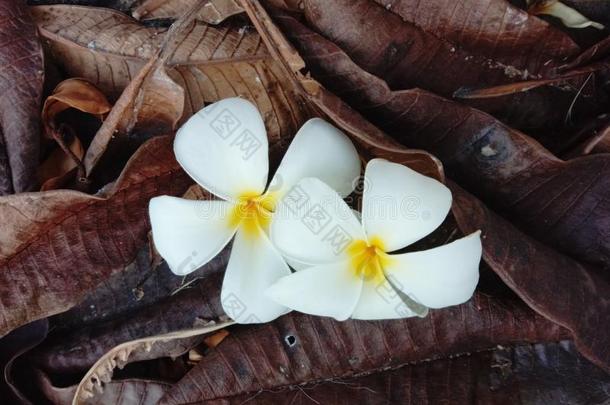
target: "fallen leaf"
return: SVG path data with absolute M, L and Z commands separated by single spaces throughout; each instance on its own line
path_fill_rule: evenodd
M 73 325 L 58 331 L 30 356 L 32 363 L 37 365 L 46 372 L 57 374 L 71 374 L 81 372 L 88 369 L 103 355 L 114 347 L 128 341 L 190 329 L 212 322 L 217 322 L 224 316 L 219 297 L 222 280 L 222 272 L 226 266 L 229 250 L 219 256 L 203 268 L 199 273 L 203 279 L 176 293 L 149 305 L 132 308 L 120 314 L 115 314 L 115 319 L 102 319 L 77 328 Z M 162 271 L 169 271 L 165 264 Z
M 59 121 L 59 114 L 71 108 L 93 116 L 102 121 L 106 114 L 111 110 L 111 106 L 104 95 L 94 86 L 84 79 L 72 78 L 61 82 L 45 101 L 42 112 L 42 117 L 45 138 L 56 141 L 57 146 L 42 164 L 39 170 L 39 177 L 42 191 L 58 188 L 63 188 L 69 180 L 67 174 L 72 171 L 77 179 L 83 179 L 86 173 L 82 160 L 85 155 L 85 149 L 82 144 L 81 139 L 89 141 L 84 134 L 77 132 L 75 128 L 64 125 Z M 67 144 L 68 138 L 72 139 Z M 78 173 L 73 169 L 78 168 Z
M 204 339 L 204 343 L 210 348 L 214 348 L 218 346 L 225 338 L 229 336 L 229 332 L 225 329 L 219 331 L 214 334 L 209 336 Z
M 500 347 L 493 350 L 404 366 L 400 368 L 347 379 L 337 378 L 305 385 L 292 386 L 278 391 L 262 391 L 228 398 L 222 403 L 239 404 L 246 402 L 282 404 L 346 404 L 361 403 L 378 405 L 393 404 L 431 404 L 450 403 L 486 405 L 490 404 L 531 405 L 558 404 L 583 405 L 602 403 L 606 400 L 609 386 L 607 375 L 579 356 L 568 341 L 551 343 L 510 347 Z
M 41 191 L 45 191 L 62 188 L 72 188 L 66 185 L 72 180 L 84 177 L 84 166 L 82 166 L 82 159 L 85 155 L 85 151 L 80 141 L 77 137 L 72 135 L 70 143 L 66 144 L 63 135 L 58 142 L 62 146 L 57 146 L 50 154 L 40 166 L 38 170 L 38 176 L 41 187 Z M 79 166 L 83 168 L 78 174 L 76 170 Z
M 564 33 L 502 0 L 488 1 L 485 13 L 470 13 L 477 7 L 474 0 L 444 7 L 437 2 L 390 1 L 350 0 L 335 1 L 330 5 L 318 0 L 302 1 L 304 18 L 308 26 L 345 51 L 362 69 L 385 80 L 391 89 L 396 90 L 418 87 L 448 98 L 461 89 L 500 85 L 523 81 L 553 78 L 558 74 L 558 68 L 580 53 L 580 48 Z M 519 93 L 483 101 L 467 100 L 470 105 L 488 112 L 512 126 L 523 129 L 535 129 L 547 131 L 564 125 L 566 111 L 571 110 L 571 117 L 576 121 L 587 120 L 603 109 L 602 79 L 598 86 L 587 87 L 579 95 L 579 90 L 590 74 L 584 73 L 565 80 L 562 86 L 537 87 L 526 94 Z M 541 31 L 547 40 L 539 41 Z M 577 93 L 576 103 L 571 106 Z
M 124 343 L 115 347 L 107 353 L 103 355 L 85 375 L 78 386 L 74 395 L 73 403 L 77 404 L 84 400 L 95 396 L 94 388 L 98 392 L 99 388 L 103 389 L 103 384 L 110 381 L 115 367 L 122 367 L 128 360 L 139 352 L 150 352 L 153 345 L 163 345 L 173 340 L 182 340 L 210 333 L 228 326 L 234 323 L 232 320 L 219 323 L 211 323 L 208 325 L 197 328 L 144 338 Z M 167 348 L 162 348 L 159 353 L 167 353 Z
M 314 383 L 333 378 L 345 378 L 399 366 L 412 362 L 445 357 L 453 354 L 481 350 L 500 344 L 559 340 L 566 332 L 515 301 L 499 301 L 479 294 L 467 303 L 440 310 L 432 310 L 428 317 L 385 321 L 363 321 L 351 320 L 340 322 L 324 317 L 316 317 L 293 312 L 270 323 L 233 331 L 219 346 L 211 351 L 181 380 L 169 389 L 160 404 L 177 404 L 226 398 L 247 394 L 253 395 L 261 391 L 286 389 L 297 384 Z
M 137 73 L 155 54 L 161 45 L 167 32 L 166 28 L 146 27 L 124 14 L 108 9 L 78 6 L 57 5 L 31 7 L 32 14 L 41 34 L 55 59 L 71 76 L 87 78 L 112 99 L 118 97 L 130 81 L 135 77 Z M 231 60 L 251 60 L 266 55 L 266 50 L 262 47 L 257 33 L 246 29 L 239 32 L 242 25 L 231 22 L 218 26 L 211 26 L 199 20 L 194 27 L 176 40 L 176 48 L 168 61 L 168 65 L 213 63 Z
M 3 225 L 3 240 L 0 251 L 0 336 L 25 323 L 67 310 L 79 301 L 83 296 L 115 271 L 122 269 L 135 257 L 138 248 L 145 241 L 149 227 L 147 211 L 149 198 L 162 194 L 174 195 L 184 193 L 191 180 L 182 172 L 172 153 L 170 137 L 159 137 L 145 144 L 126 166 L 123 173 L 114 185 L 95 196 L 64 190 L 8 196 L 0 199 L 0 218 Z M 66 273 L 66 268 L 73 269 L 78 273 Z
M 129 380 L 112 381 L 105 384 L 103 392 L 81 403 L 91 405 L 104 405 L 108 404 L 119 405 L 156 405 L 170 384 L 165 382 L 135 379 L 127 379 Z M 55 386 L 48 376 L 39 371 L 36 374 L 37 385 L 40 386 L 46 398 L 56 405 L 71 405 L 78 386 L 59 387 Z
M 0 100 L 0 195 L 34 190 L 37 186 L 36 172 L 39 158 L 39 115 L 44 74 L 42 50 L 35 25 L 32 21 L 24 0 L 1 0 L 0 5 L 0 42 L 2 46 L 0 53 L 0 92 L 2 96 Z
M 610 310 L 607 298 L 610 294 L 610 285 L 591 269 L 559 253 L 521 232 L 508 222 L 489 210 L 479 201 L 454 184 L 450 184 L 454 199 L 453 212 L 460 228 L 466 233 L 482 229 L 483 259 L 502 279 L 516 293 L 532 308 L 552 321 L 569 329 L 572 333 L 579 351 L 586 357 L 600 367 L 610 370 L 610 335 L 607 330 L 600 330 L 599 326 L 610 324 Z
M 309 101 L 318 112 L 346 132 L 359 147 L 361 154 L 367 157 L 371 156 L 389 159 L 395 162 L 405 164 L 417 171 L 444 182 L 444 171 L 438 159 L 425 151 L 407 148 L 395 141 L 369 122 L 335 95 L 329 92 L 316 81 L 300 74 L 299 70 L 305 66 L 305 62 L 285 39 L 279 30 L 272 24 L 266 12 L 258 2 L 244 1 L 242 3 L 270 51 L 280 63 L 287 80 L 291 81 L 293 88 L 300 92 L 305 99 Z
M 80 78 L 71 78 L 63 81 L 55 88 L 50 96 L 46 99 L 43 107 L 42 116 L 43 124 L 45 129 L 44 134 L 49 139 L 53 139 L 52 132 L 58 128 L 57 118 L 60 113 L 71 108 L 93 115 L 102 120 L 112 107 L 106 98 L 104 94 L 88 81 Z

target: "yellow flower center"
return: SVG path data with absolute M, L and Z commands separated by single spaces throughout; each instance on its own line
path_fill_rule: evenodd
M 241 226 L 248 236 L 257 236 L 260 229 L 267 231 L 277 200 L 273 193 L 267 193 L 260 195 L 254 192 L 244 192 L 239 196 L 237 204 L 233 208 L 229 216 L 229 223 L 231 227 Z
M 364 281 L 374 281 L 377 283 L 383 280 L 384 276 L 383 269 L 391 263 L 391 257 L 386 253 L 383 241 L 377 237 L 372 237 L 370 241 L 362 240 L 353 241 L 350 245 L 347 250 L 350 260 L 351 269 L 357 277 L 361 277 Z

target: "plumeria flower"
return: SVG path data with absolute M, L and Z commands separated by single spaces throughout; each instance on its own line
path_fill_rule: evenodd
M 272 240 L 284 256 L 306 268 L 280 279 L 267 292 L 268 296 L 281 305 L 306 313 L 333 317 L 340 321 L 349 318 L 362 319 L 387 319 L 427 315 L 427 308 L 439 308 L 459 304 L 470 298 L 478 282 L 479 275 L 478 268 L 482 251 L 479 231 L 446 245 L 419 252 L 395 253 L 429 234 L 441 224 L 450 210 L 452 199 L 450 190 L 438 181 L 420 174 L 404 166 L 381 159 L 373 159 L 368 164 L 365 172 L 361 222 L 340 196 L 321 180 L 312 178 L 302 179 L 276 206 L 277 220 L 272 223 L 270 233 Z
M 194 201 L 166 196 L 151 199 L 149 210 L 155 246 L 175 274 L 184 275 L 204 265 L 217 255 L 235 236 L 225 274 L 221 294 L 222 305 L 226 313 L 240 323 L 267 322 L 289 311 L 286 307 L 269 300 L 264 294 L 265 290 L 281 277 L 291 273 L 285 261 L 269 240 L 266 231 L 273 222 L 275 203 L 303 177 L 320 178 L 342 196 L 350 194 L 353 189 L 354 180 L 360 172 L 360 162 L 354 146 L 342 132 L 321 119 L 312 119 L 305 123 L 294 138 L 268 187 L 268 143 L 263 120 L 255 106 L 244 99 L 229 98 L 208 106 L 193 116 L 178 131 L 173 145 L 176 158 L 185 171 L 200 185 L 219 199 Z

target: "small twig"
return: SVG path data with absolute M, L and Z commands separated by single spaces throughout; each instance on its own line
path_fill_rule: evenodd
M 567 125 L 571 118 L 572 111 L 576 101 L 582 92 L 584 88 L 593 75 L 593 73 L 590 73 L 586 80 L 584 82 L 581 86 L 571 103 L 568 109 L 564 123 L 565 122 Z
M 186 279 L 186 275 L 183 279 L 183 284 L 172 292 L 170 295 L 171 296 L 172 296 L 184 289 L 189 288 L 194 282 L 203 278 L 204 277 L 196 277 L 189 281 L 185 283 L 184 282 Z

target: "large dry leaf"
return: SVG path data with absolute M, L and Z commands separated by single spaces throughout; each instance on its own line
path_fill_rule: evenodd
M 39 114 L 44 73 L 42 52 L 36 28 L 32 22 L 24 0 L 1 0 L 0 5 L 0 86 L 0 155 L 0 195 L 35 190 L 37 183 L 36 172 L 39 156 Z
M 480 13 L 470 12 L 481 7 L 474 1 L 445 2 L 441 0 L 415 3 L 409 0 L 395 2 L 387 9 L 371 0 L 347 0 L 335 1 L 330 4 L 319 0 L 302 1 L 307 24 L 342 48 L 363 69 L 386 80 L 392 89 L 405 89 L 419 87 L 447 97 L 464 88 L 498 85 L 556 76 L 556 69 L 564 64 L 566 59 L 577 56 L 580 50 L 565 34 L 502 0 L 489 0 Z M 603 80 L 589 71 L 562 81 L 562 86 L 538 88 L 529 92 L 482 101 L 468 100 L 471 105 L 489 112 L 514 126 L 522 128 L 550 128 L 563 126 L 567 110 L 573 119 L 587 118 L 595 115 L 605 94 L 601 88 Z M 539 41 L 541 30 L 545 32 L 545 41 Z M 515 35 L 500 36 L 511 30 Z M 443 19 L 446 12 L 452 18 Z
M 145 241 L 149 227 L 147 212 L 148 201 L 154 196 L 162 194 L 174 195 L 183 193 L 190 181 L 180 169 L 172 153 L 170 137 L 160 137 L 149 142 L 132 158 L 116 183 L 98 195 L 93 196 L 71 191 L 54 191 L 39 193 L 27 193 L 0 198 L 0 221 L 4 224 L 0 249 L 0 336 L 5 334 L 18 326 L 68 309 L 80 300 L 86 292 L 107 278 L 113 271 L 121 269 L 133 260 L 139 247 Z
M 553 321 L 571 330 L 579 351 L 590 360 L 606 370 L 610 370 L 610 330 L 599 325 L 610 325 L 610 285 L 603 279 L 589 268 L 567 257 L 560 254 L 516 229 L 513 225 L 487 209 L 481 202 L 453 184 L 451 187 L 455 201 L 453 212 L 461 228 L 466 233 L 481 229 L 483 234 L 483 257 L 486 262 L 529 306 Z
M 553 341 L 565 336 L 565 331 L 536 314 L 522 304 L 513 301 L 497 300 L 476 293 L 473 299 L 462 305 L 431 311 L 428 317 L 385 321 L 363 321 L 351 320 L 340 322 L 324 317 L 315 317 L 294 312 L 271 323 L 234 331 L 217 347 L 206 356 L 180 381 L 169 390 L 161 403 L 178 404 L 231 397 L 243 394 L 254 394 L 262 390 L 276 390 L 299 384 L 317 382 L 332 378 L 344 378 L 403 365 L 407 363 L 485 349 L 502 343 Z
M 333 379 L 312 384 L 293 386 L 283 390 L 258 392 L 209 402 L 213 404 L 243 404 L 247 402 L 268 404 L 317 404 L 350 405 L 356 403 L 375 405 L 397 404 L 414 405 L 424 404 L 531 405 L 565 404 L 574 405 L 602 404 L 607 401 L 610 382 L 606 374 L 579 356 L 568 341 L 558 343 L 520 345 L 510 348 L 500 347 L 490 351 L 411 365 L 378 373 L 346 379 Z
M 314 33 L 288 15 L 275 18 L 297 46 L 312 73 L 337 94 L 347 100 L 381 128 L 405 145 L 421 148 L 433 153 L 440 158 L 449 174 L 465 186 L 510 215 L 516 222 L 533 235 L 580 259 L 604 265 L 610 264 L 610 238 L 608 234 L 610 215 L 610 203 L 605 192 L 610 186 L 610 157 L 601 155 L 579 158 L 565 162 L 558 159 L 525 134 L 511 129 L 485 113 L 418 89 L 391 91 L 384 81 L 362 70 L 333 43 Z
M 548 74 L 568 57 L 574 56 L 581 50 L 568 36 L 503 0 L 487 0 L 485 6 L 474 0 L 464 0 L 456 2 L 403 0 L 399 1 L 379 0 L 336 1 L 329 4 L 320 0 L 304 0 L 304 13 L 308 23 L 345 50 L 366 70 L 386 79 L 392 87 L 413 87 L 414 82 L 429 84 L 431 90 L 449 95 L 460 86 L 475 86 L 482 82 L 487 84 L 512 81 Z M 337 24 L 337 15 L 341 15 L 341 23 Z M 353 30 L 345 30 L 343 26 L 352 26 Z M 452 79 L 452 73 L 460 72 Z M 449 80 L 438 80 L 439 76 Z

